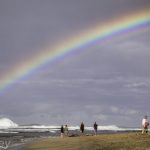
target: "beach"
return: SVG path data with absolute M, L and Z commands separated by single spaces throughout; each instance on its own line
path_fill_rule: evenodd
M 141 134 L 141 132 L 130 132 L 128 133 L 122 133 L 106 134 L 96 135 L 98 136 L 90 135 L 86 135 L 75 137 L 66 137 L 60 138 L 60 137 L 40 139 L 29 144 L 25 149 L 26 150 L 150 150 L 150 134 Z

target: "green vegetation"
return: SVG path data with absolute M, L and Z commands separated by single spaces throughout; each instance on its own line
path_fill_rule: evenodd
M 59 138 L 61 137 L 55 138 L 50 138 L 42 140 L 36 141 L 30 145 L 29 146 L 26 150 L 150 150 L 150 134 L 132 133 L 123 133 L 119 134 L 109 134 L 94 136 L 89 136 L 73 137 L 69 137 Z

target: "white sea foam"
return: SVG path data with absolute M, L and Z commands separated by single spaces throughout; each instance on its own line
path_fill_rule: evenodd
M 21 130 L 28 131 L 46 131 L 55 132 L 59 130 L 60 130 L 60 126 L 49 126 L 41 125 L 43 126 L 39 125 L 39 126 L 37 125 L 35 126 L 25 126 L 21 127 L 23 126 L 18 126 L 17 129 L 21 131 Z M 141 130 L 140 128 L 136 128 L 132 127 L 134 128 L 124 127 L 119 127 L 115 125 L 106 125 L 104 126 L 98 126 L 98 130 L 105 131 L 128 131 Z M 68 129 L 71 130 L 80 130 L 80 126 L 68 126 Z M 93 127 L 85 127 L 85 130 L 92 131 L 93 129 Z
M 30 131 L 39 132 L 46 131 L 53 132 L 53 133 L 59 130 L 60 130 L 60 126 L 56 125 L 48 125 L 50 126 L 42 125 L 28 125 L 20 126 L 16 123 L 15 123 L 9 119 L 7 118 L 1 118 L 0 121 L 0 129 L 12 129 L 9 131 L 25 131 L 23 132 L 28 131 L 28 132 Z M 137 130 L 141 130 L 138 128 L 127 128 L 119 127 L 115 125 L 105 125 L 103 126 L 98 126 L 98 130 L 105 131 L 124 131 Z M 69 130 L 80 130 L 80 126 L 68 126 Z M 85 126 L 85 130 L 93 131 L 93 127 L 89 127 Z
M 0 118 L 0 129 L 14 128 L 18 127 L 18 124 L 15 123 L 11 120 L 7 118 Z
M 106 125 L 102 126 L 98 126 L 98 130 L 105 131 L 128 131 L 133 130 L 131 131 L 137 130 L 141 130 L 138 128 L 128 128 L 124 127 L 123 129 L 123 127 L 119 127 L 115 125 Z M 78 126 L 72 126 L 68 128 L 71 130 L 78 130 L 81 128 Z M 85 127 L 85 131 L 86 130 L 92 131 L 93 129 L 93 127 Z

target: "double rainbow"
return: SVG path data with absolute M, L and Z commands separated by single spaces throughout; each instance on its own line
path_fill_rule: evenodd
M 44 49 L 44 53 L 42 52 L 35 55 L 34 56 L 34 57 L 27 60 L 21 64 L 17 66 L 16 66 L 7 72 L 4 76 L 0 78 L 0 93 L 2 93 L 6 89 L 15 83 L 19 80 L 23 79 L 23 78 L 28 76 L 33 72 L 38 69 L 42 66 L 50 63 L 57 59 L 59 59 L 63 57 L 67 54 L 80 49 L 84 46 L 86 46 L 96 41 L 102 40 L 103 42 L 104 40 L 110 37 L 114 37 L 115 35 L 122 34 L 129 32 L 135 29 L 136 29 L 136 31 L 140 30 L 144 28 L 150 28 L 150 9 L 144 9 L 137 11 L 133 13 L 128 13 L 127 15 L 111 20 L 107 21 L 102 24 L 98 24 L 93 26 L 92 28 L 88 29 L 81 33 L 65 40 L 57 43 L 55 46 Z

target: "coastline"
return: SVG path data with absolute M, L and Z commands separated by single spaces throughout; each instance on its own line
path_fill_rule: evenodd
M 53 141 L 55 143 L 55 141 L 58 141 L 58 143 L 60 142 L 59 140 L 67 142 L 72 140 L 76 139 L 80 140 L 86 138 L 84 139 L 92 138 L 91 140 L 95 138 L 95 137 L 99 137 L 99 139 L 96 139 L 101 141 L 105 136 L 106 138 L 106 139 L 113 136 L 115 137 L 117 136 L 136 135 L 141 136 L 141 131 L 137 130 L 138 131 L 99 131 L 97 136 L 94 136 L 94 133 L 95 132 L 86 130 L 84 135 L 82 135 L 78 130 L 76 131 L 70 131 L 69 133 L 69 137 L 60 138 L 60 131 L 59 131 L 56 133 L 51 134 L 50 132 L 40 133 L 42 132 L 37 132 L 27 133 L 27 132 L 15 134 L 1 134 L 1 140 L 7 139 L 5 138 L 11 139 L 12 142 L 11 143 L 9 146 L 8 150 L 28 150 L 28 148 L 38 141 L 39 142 L 43 141 L 47 141 L 47 140 L 51 142 Z M 77 143 L 77 145 L 79 144 L 81 143 Z M 55 148 L 55 144 L 53 145 Z M 148 136 L 150 135 L 148 134 L 147 134 Z M 68 149 L 63 149 L 66 150 Z M 38 147 L 37 148 L 38 150 Z

